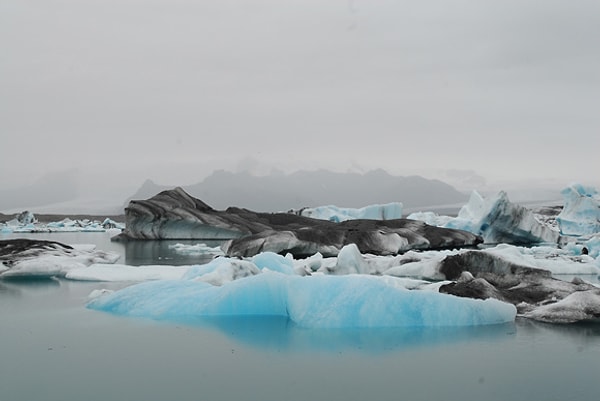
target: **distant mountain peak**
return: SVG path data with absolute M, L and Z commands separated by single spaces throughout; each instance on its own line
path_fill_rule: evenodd
M 225 170 L 216 170 L 202 181 L 193 185 L 184 186 L 185 191 L 194 197 L 198 198 L 217 209 L 225 209 L 230 206 L 236 206 L 258 211 L 273 212 L 305 207 L 312 207 L 332 204 L 343 207 L 361 207 L 372 204 L 380 204 L 392 202 L 401 202 L 408 208 L 461 203 L 468 199 L 467 195 L 458 191 L 451 186 L 439 180 L 432 180 L 419 176 L 394 176 L 382 169 L 371 170 L 365 173 L 348 172 L 344 173 L 320 169 L 313 171 L 301 170 L 288 174 L 281 173 L 257 176 L 248 171 L 233 172 Z M 151 180 L 146 180 L 134 196 L 128 199 L 147 199 L 164 190 L 175 188 L 156 184 Z

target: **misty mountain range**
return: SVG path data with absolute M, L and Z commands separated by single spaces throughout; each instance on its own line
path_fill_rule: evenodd
M 33 184 L 25 185 L 15 189 L 0 189 L 0 211 L 15 209 L 24 209 L 50 204 L 63 202 L 75 199 L 79 196 L 79 192 L 76 177 L 76 173 L 72 170 L 48 174 L 37 180 Z
M 442 213 L 455 213 L 459 205 L 465 204 L 472 189 L 476 189 L 486 195 L 479 186 L 461 191 L 441 180 L 427 179 L 420 176 L 396 176 L 379 169 L 366 172 L 353 172 L 339 173 L 326 170 L 308 171 L 298 171 L 293 173 L 273 172 L 267 175 L 255 175 L 247 171 L 233 172 L 218 169 L 198 183 L 182 186 L 187 192 L 217 209 L 224 209 L 230 206 L 244 207 L 252 210 L 269 212 L 332 204 L 341 207 L 361 207 L 372 204 L 395 202 L 403 202 L 405 214 L 418 210 L 432 210 Z M 9 189 L 0 189 L 0 212 L 12 214 L 28 209 L 36 213 L 57 214 L 85 214 L 108 215 L 122 214 L 130 199 L 148 199 L 164 189 L 172 189 L 177 185 L 160 185 L 148 179 L 138 188 L 135 183 L 112 182 L 104 177 L 88 177 L 73 169 L 61 172 L 48 174 L 31 184 Z M 513 201 L 524 202 L 560 199 L 560 186 L 537 186 L 532 182 L 522 187 L 505 188 Z M 496 194 L 496 190 L 488 189 L 487 194 Z M 449 208 L 436 207 L 440 205 L 455 205 Z
M 411 208 L 462 203 L 468 201 L 468 195 L 458 191 L 446 183 L 417 176 L 404 177 L 391 175 L 383 170 L 374 170 L 364 174 L 352 173 L 338 173 L 325 170 L 311 171 L 300 171 L 290 174 L 281 173 L 264 176 L 254 176 L 247 172 L 234 173 L 219 169 L 199 183 L 182 187 L 191 195 L 200 199 L 216 209 L 224 209 L 230 206 L 242 207 L 256 211 L 273 212 L 312 206 L 317 206 L 333 204 L 342 207 L 361 207 L 371 204 L 395 202 L 403 202 L 405 209 Z M 146 199 L 172 186 L 158 185 L 148 179 L 134 195 L 127 199 L 123 206 L 125 207 L 131 199 Z

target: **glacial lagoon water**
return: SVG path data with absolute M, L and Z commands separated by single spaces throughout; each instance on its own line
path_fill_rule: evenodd
M 0 281 L 0 400 L 62 400 L 333 400 L 596 400 L 599 392 L 600 324 L 559 326 L 542 324 L 518 319 L 514 324 L 460 329 L 313 330 L 299 329 L 280 319 L 224 319 L 183 324 L 120 317 L 84 308 L 90 292 L 100 288 L 117 289 L 130 284 L 82 282 L 52 279 L 35 281 Z M 33 236 L 71 243 L 96 243 L 100 249 L 120 252 L 127 264 L 186 264 L 190 262 L 159 244 L 131 247 L 111 242 L 104 233 L 33 234 Z

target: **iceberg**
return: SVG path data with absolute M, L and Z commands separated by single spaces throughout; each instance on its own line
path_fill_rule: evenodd
M 532 319 L 549 323 L 572 323 L 580 321 L 600 321 L 600 289 L 592 290 L 574 292 L 558 302 L 547 304 L 524 314 L 525 317 Z
M 124 230 L 125 228 L 125 224 L 123 223 L 117 222 L 109 218 L 105 218 L 105 219 L 101 224 L 101 226 L 105 229 L 111 229 Z
M 169 249 L 172 249 L 176 252 L 180 254 L 191 255 L 224 255 L 220 247 L 211 247 L 203 243 L 192 245 L 177 243 L 172 245 L 169 245 Z
M 114 240 L 145 239 L 231 239 L 272 228 L 260 220 L 259 216 L 243 209 L 231 208 L 226 211 L 219 211 L 214 209 L 200 200 L 189 195 L 182 188 L 178 187 L 172 190 L 163 191 L 147 200 L 132 200 L 125 209 L 126 219 L 126 229 Z
M 315 207 L 308 207 L 297 210 L 292 210 L 291 212 L 302 216 L 335 222 L 339 222 L 349 220 L 362 219 L 387 220 L 398 219 L 402 217 L 402 211 L 403 205 L 399 201 L 385 204 L 376 204 L 370 205 L 360 208 L 346 208 L 330 205 Z
M 393 255 L 413 249 L 437 249 L 454 248 L 477 245 L 482 241 L 480 237 L 471 233 L 461 230 L 449 229 L 430 226 L 420 221 L 403 219 L 381 221 L 373 220 L 350 220 L 339 223 L 310 219 L 322 222 L 317 225 L 293 226 L 279 230 L 269 230 L 248 236 L 228 241 L 222 246 L 226 255 L 234 257 L 248 257 L 266 251 L 283 254 L 290 253 L 297 257 L 303 257 L 319 253 L 325 256 L 336 256 L 345 245 L 355 244 L 362 253 L 368 253 L 378 255 Z
M 598 291 L 597 287 L 577 277 L 570 282 L 565 281 L 552 277 L 551 272 L 546 270 L 519 264 L 511 255 L 504 257 L 506 251 L 498 253 L 479 251 L 468 251 L 444 258 L 439 269 L 448 279 L 457 281 L 440 286 L 440 292 L 471 298 L 484 299 L 494 298 L 515 304 L 520 315 L 537 320 L 537 316 L 545 316 L 542 321 L 551 322 L 549 315 L 537 313 L 540 308 L 544 309 L 547 305 L 560 302 L 576 292 L 589 291 Z M 570 322 L 587 319 L 585 311 L 588 307 L 585 303 L 579 305 L 580 310 L 575 313 L 578 303 L 570 303 Z M 563 323 L 568 321 L 557 315 L 553 323 Z M 580 320 L 577 316 L 583 316 Z
M 485 199 L 474 190 L 469 202 L 461 208 L 457 217 L 447 222 L 445 227 L 463 230 L 482 236 L 485 243 L 491 244 L 498 243 L 505 243 L 519 245 L 530 245 L 544 243 L 557 244 L 560 237 L 559 233 L 536 219 L 532 211 L 520 205 L 510 202 L 506 193 L 502 190 L 495 198 Z
M 600 251 L 600 236 L 595 248 L 590 240 L 590 255 L 582 255 L 580 251 L 575 253 L 570 249 L 562 249 L 548 246 L 528 247 L 522 247 L 505 244 L 501 244 L 494 247 L 476 250 L 468 250 L 460 249 L 436 251 L 410 251 L 400 255 L 388 257 L 362 254 L 352 245 L 343 248 L 337 258 L 314 260 L 311 266 L 312 270 L 328 274 L 357 274 L 388 275 L 398 277 L 409 277 L 437 281 L 449 279 L 457 279 L 462 271 L 481 268 L 473 261 L 458 267 L 465 268 L 457 273 L 450 272 L 444 270 L 445 259 L 466 253 L 475 254 L 482 254 L 486 265 L 507 266 L 512 263 L 523 267 L 546 270 L 553 275 L 600 275 L 600 266 L 594 258 L 596 252 Z M 505 268 L 502 273 L 506 272 Z
M 0 240 L 0 279 L 29 277 L 46 278 L 66 275 L 68 271 L 89 266 L 96 263 L 114 264 L 119 258 L 118 253 L 95 250 L 95 245 L 71 246 L 52 241 L 21 239 Z
M 560 228 L 561 234 L 571 236 L 582 236 L 600 233 L 600 195 L 596 189 L 578 184 L 574 184 L 560 191 L 564 199 L 564 205 L 563 209 L 556 219 Z
M 449 327 L 498 324 L 514 321 L 517 309 L 512 305 L 492 299 L 478 300 L 463 298 L 427 291 L 413 291 L 389 285 L 387 281 L 377 277 L 356 275 L 340 276 L 292 276 L 274 272 L 264 273 L 231 282 L 221 286 L 213 286 L 207 283 L 188 280 L 150 282 L 138 284 L 92 300 L 88 304 L 89 308 L 122 315 L 174 321 L 194 322 L 204 318 L 273 316 L 287 319 L 297 326 L 307 328 L 368 328 L 391 327 Z
M 250 257 L 263 252 L 272 252 L 282 254 L 290 253 L 296 256 L 309 256 L 318 252 L 325 256 L 336 256 L 343 246 L 354 242 L 362 252 L 385 255 L 394 254 L 411 249 L 436 249 L 450 247 L 470 246 L 481 242 L 481 238 L 465 231 L 429 226 L 419 221 L 402 219 L 382 220 L 356 219 L 338 223 L 285 213 L 262 213 L 231 207 L 224 211 L 215 210 L 200 200 L 192 197 L 180 188 L 162 192 L 147 200 L 132 200 L 126 210 L 126 230 L 114 239 L 230 239 L 223 247 L 224 253 L 231 257 Z
M 17 215 L 16 219 L 20 224 L 25 225 L 36 223 L 37 221 L 34 214 L 29 211 L 23 211 Z
M 547 270 L 556 276 L 565 275 L 600 275 L 600 268 L 595 262 L 594 258 L 590 255 L 574 254 L 570 250 L 547 246 L 527 247 L 519 247 L 506 244 L 501 244 L 497 246 L 483 251 L 513 263 L 528 267 Z
M 85 219 L 79 220 L 73 220 L 67 217 L 59 221 L 43 223 L 38 221 L 31 213 L 26 211 L 21 213 L 18 217 L 5 223 L 0 223 L 0 231 L 4 233 L 40 233 L 63 232 L 104 232 L 110 230 L 122 231 L 125 227 L 123 223 L 119 223 L 107 218 L 103 222 Z

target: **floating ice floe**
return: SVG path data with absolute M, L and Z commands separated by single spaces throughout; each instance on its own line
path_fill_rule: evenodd
M 117 239 L 230 239 L 223 247 L 225 254 L 232 257 L 249 257 L 265 251 L 285 254 L 290 253 L 296 256 L 308 256 L 318 252 L 327 256 L 336 256 L 344 245 L 355 243 L 361 251 L 384 255 L 395 254 L 412 249 L 437 249 L 451 247 L 476 245 L 481 242 L 481 238 L 469 232 L 430 226 L 418 221 L 402 219 L 382 220 L 363 219 L 342 221 L 338 223 L 300 216 L 290 213 L 262 213 L 233 207 L 220 211 L 189 195 L 180 187 L 157 194 L 148 200 L 132 200 L 126 209 L 127 228 Z
M 67 218 L 56 222 L 42 223 L 38 222 L 33 214 L 27 211 L 21 213 L 18 217 L 5 223 L 0 223 L 0 232 L 5 233 L 37 233 L 60 232 L 104 232 L 108 230 L 118 230 L 119 232 L 126 227 L 123 223 L 116 222 L 108 218 L 103 221 L 83 219 L 81 220 L 74 220 Z
M 556 302 L 541 306 L 531 311 L 525 313 L 524 316 L 536 320 L 551 323 L 572 323 L 580 321 L 596 321 L 600 320 L 600 289 L 595 290 L 577 291 Z
M 96 263 L 103 263 L 112 264 L 118 260 L 119 254 L 95 250 L 95 245 L 75 245 L 71 246 L 51 241 L 20 239 L 13 240 L 0 240 L 0 278 L 35 277 L 44 277 L 65 276 L 68 271 L 89 266 Z
M 347 274 L 352 273 L 384 275 L 419 278 L 430 280 L 444 280 L 448 277 L 440 270 L 444 260 L 450 256 L 472 252 L 472 250 L 460 250 L 428 251 L 421 252 L 411 251 L 404 254 L 391 257 L 386 257 L 360 254 L 351 244 L 343 249 L 336 260 L 318 267 L 318 271 L 329 274 Z M 600 267 L 592 255 L 575 254 L 571 250 L 548 246 L 528 247 L 522 247 L 506 244 L 501 244 L 494 247 L 477 250 L 476 252 L 491 255 L 496 259 L 521 266 L 546 270 L 555 275 L 600 275 Z
M 401 218 L 403 205 L 399 201 L 385 204 L 376 204 L 370 205 L 360 208 L 346 208 L 330 205 L 315 207 L 308 207 L 290 212 L 307 217 L 335 222 L 358 219 L 386 220 L 397 219 Z
M 535 311 L 540 307 L 563 300 L 574 292 L 595 291 L 599 288 L 580 279 L 570 282 L 554 279 L 551 274 L 598 274 L 600 269 L 588 255 L 574 255 L 565 250 L 549 247 L 524 248 L 503 244 L 490 249 L 416 252 L 390 257 L 361 254 L 354 244 L 343 248 L 338 257 L 325 258 L 318 254 L 305 259 L 294 259 L 290 254 L 286 257 L 268 252 L 245 259 L 222 257 L 215 259 L 208 264 L 190 267 L 178 283 L 158 284 L 154 287 L 142 287 L 150 292 L 144 295 L 140 288 L 118 300 L 119 306 L 98 307 L 124 314 L 172 320 L 229 315 L 263 315 L 284 316 L 304 327 L 344 327 L 349 324 L 345 319 L 356 319 L 356 327 L 377 327 L 390 316 L 371 322 L 358 314 L 350 315 L 341 304 L 349 295 L 343 291 L 355 292 L 360 298 L 359 285 L 370 289 L 374 279 L 379 280 L 373 291 L 365 292 L 366 309 L 370 315 L 376 313 L 367 298 L 373 296 L 383 310 L 389 310 L 388 303 L 405 302 L 412 306 L 414 296 L 422 302 L 431 302 L 430 306 L 438 309 L 437 298 L 431 299 L 423 295 L 398 295 L 386 289 L 382 289 L 382 285 L 420 294 L 428 292 L 439 292 L 467 298 L 494 299 L 516 306 L 522 316 L 536 318 Z M 305 314 L 295 315 L 295 301 L 300 292 L 289 292 L 289 288 L 301 288 L 295 282 L 302 276 L 313 276 L 312 287 L 302 285 L 304 296 L 310 298 Z M 415 309 L 404 310 L 399 306 L 395 312 L 408 314 L 407 325 L 431 325 L 423 321 L 415 323 Z M 327 281 L 323 285 L 318 277 L 351 277 L 357 287 L 345 288 L 346 281 Z M 563 316 L 556 322 L 578 321 L 582 311 L 578 311 L 567 318 Z M 319 320 L 326 314 L 333 323 L 325 323 Z M 259 307 L 247 300 L 253 297 L 259 300 Z M 149 310 L 159 305 L 162 311 L 158 314 Z M 396 318 L 391 325 L 404 325 Z M 177 303 L 181 303 L 181 311 L 175 312 Z M 278 279 L 264 278 L 276 273 Z M 359 308 L 363 305 L 351 304 L 347 307 Z M 317 310 L 317 304 L 324 304 L 323 310 Z M 194 287 L 190 282 L 207 285 Z M 437 282 L 423 281 L 423 277 Z M 220 286 L 224 290 L 210 290 Z M 157 304 L 159 298 L 166 303 Z M 127 312 L 124 308 L 134 308 Z
M 544 313 L 540 320 L 551 321 L 549 316 L 557 316 L 556 322 L 578 321 L 580 315 L 595 318 L 597 297 L 592 296 L 600 287 L 577 278 L 570 282 L 556 279 L 551 275 L 599 275 L 600 267 L 591 255 L 569 249 L 546 246 L 528 248 L 502 244 L 488 249 L 411 252 L 387 257 L 361 253 L 356 245 L 350 244 L 342 248 L 337 257 L 324 257 L 320 254 L 296 259 L 290 254 L 284 256 L 270 252 L 262 252 L 250 258 L 219 257 L 204 265 L 188 266 L 149 266 L 101 265 L 115 262 L 119 255 L 97 251 L 93 245 L 69 246 L 49 241 L 9 240 L 0 242 L 0 278 L 58 276 L 73 280 L 178 282 L 179 284 L 157 284 L 157 289 L 176 287 L 184 294 L 191 290 L 189 302 L 210 305 L 207 309 L 198 309 L 199 317 L 210 315 L 215 310 L 218 316 L 229 313 L 245 315 L 262 312 L 250 306 L 234 306 L 241 309 L 218 309 L 230 302 L 246 302 L 253 290 L 258 291 L 254 296 L 266 303 L 273 302 L 286 311 L 283 315 L 278 312 L 273 315 L 287 318 L 303 327 L 346 327 L 347 319 L 357 319 L 356 327 L 380 327 L 388 317 L 386 310 L 408 314 L 407 320 L 395 320 L 391 325 L 431 325 L 428 317 L 416 318 L 421 312 L 430 317 L 432 312 L 416 311 L 414 298 L 438 308 L 438 298 L 429 298 L 424 295 L 399 295 L 388 288 L 417 293 L 444 293 L 463 298 L 491 298 L 514 305 L 522 316 L 535 319 L 539 308 L 561 302 L 575 292 L 591 292 L 579 311 L 576 302 L 568 303 L 569 307 L 561 309 L 560 316 Z M 316 304 L 342 302 L 353 292 L 360 296 L 359 281 L 368 289 L 362 302 L 369 314 L 375 313 L 369 296 L 381 303 L 382 315 L 371 322 L 357 312 L 353 315 L 343 311 L 345 307 L 335 303 L 318 310 Z M 307 300 L 306 310 L 316 316 L 305 316 L 296 309 L 301 292 L 316 299 Z M 473 321 L 460 316 L 456 324 L 491 324 L 487 319 L 478 320 L 479 309 L 475 308 Z M 177 298 L 174 290 L 173 298 L 165 299 L 171 309 L 180 301 L 184 310 L 189 310 L 184 297 Z M 349 281 L 320 281 L 319 277 L 354 277 Z M 163 319 L 192 318 L 184 314 L 173 316 L 167 314 L 156 317 Z M 319 312 L 331 317 L 332 326 L 320 321 Z M 317 289 L 305 289 L 305 285 L 296 283 L 314 283 Z M 201 288 L 229 288 L 198 293 Z M 404 303 L 408 308 L 387 305 L 395 302 Z M 156 292 L 151 296 L 162 300 L 163 294 Z M 311 276 L 315 281 L 296 281 Z M 149 301 L 141 296 L 142 305 L 147 305 Z M 457 301 L 446 301 L 458 308 L 463 304 L 452 304 Z M 318 291 L 332 292 L 326 297 Z M 239 289 L 242 294 L 233 294 L 234 289 Z M 277 279 L 263 277 L 277 275 Z M 358 309 L 363 305 L 351 304 Z M 441 320 L 440 326 L 449 322 Z M 245 285 L 240 282 L 258 283 Z
M 171 249 L 180 254 L 191 255 L 223 255 L 223 252 L 220 247 L 211 247 L 203 243 L 200 243 L 192 245 L 177 243 L 178 244 L 169 245 L 169 249 Z
M 458 217 L 447 222 L 444 227 L 465 230 L 483 237 L 485 243 L 501 243 L 530 245 L 543 243 L 556 244 L 560 237 L 559 233 L 536 219 L 532 211 L 520 205 L 510 202 L 506 193 L 502 191 L 494 198 L 485 199 L 474 190 L 469 202 L 461 208 Z
M 564 199 L 564 205 L 563 209 L 556 219 L 563 235 L 576 236 L 580 236 L 589 235 L 600 232 L 600 195 L 596 189 L 579 184 L 574 184 L 560 191 Z
M 288 319 L 300 327 L 315 328 L 431 327 L 485 325 L 512 322 L 515 317 L 517 309 L 512 305 L 491 299 L 484 301 L 455 297 L 428 291 L 413 291 L 389 285 L 388 281 L 377 277 L 364 275 L 299 277 L 273 272 L 267 272 L 218 286 L 192 280 L 166 281 L 142 283 L 90 301 L 87 307 L 116 314 L 174 321 L 196 321 L 203 318 L 242 316 L 278 316 Z

